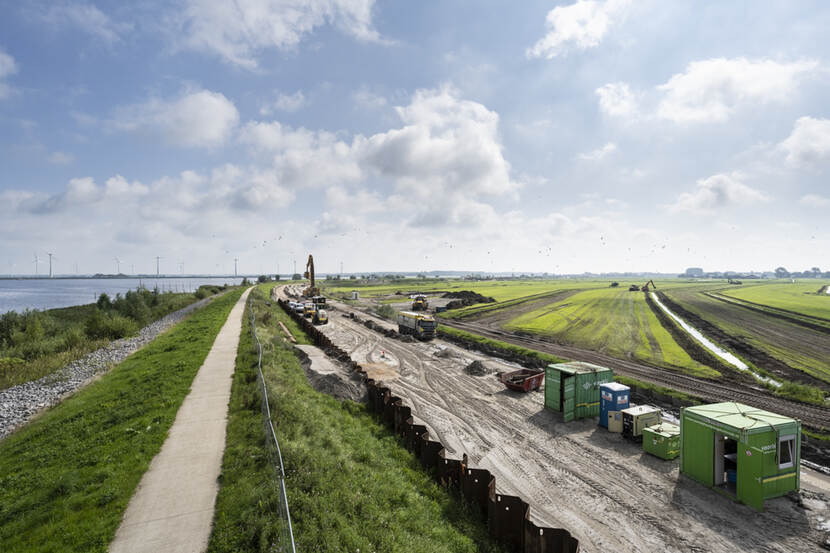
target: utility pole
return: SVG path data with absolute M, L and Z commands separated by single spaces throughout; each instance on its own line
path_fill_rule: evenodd
M 156 256 L 157 266 L 157 277 L 161 276 L 160 275 L 159 266 L 159 262 L 161 258 L 158 256 Z
M 50 253 L 46 254 L 49 256 L 49 278 L 52 278 L 52 258 L 54 254 Z
M 234 275 L 235 277 L 238 276 L 238 258 L 234 258 Z

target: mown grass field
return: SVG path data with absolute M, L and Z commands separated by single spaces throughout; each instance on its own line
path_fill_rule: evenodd
M 721 290 L 721 294 L 741 300 L 765 306 L 824 319 L 830 322 L 830 294 L 817 294 L 818 289 L 830 283 L 826 280 L 817 279 L 808 281 L 800 280 L 795 283 L 789 281 L 736 286 Z
M 121 363 L 107 374 L 0 442 L 0 542 L 3 553 L 22 552 L 104 552 L 113 538 L 127 504 L 141 477 L 160 448 L 195 375 L 203 362 L 215 338 L 242 290 L 233 290 L 196 312 Z
M 274 420 L 285 464 L 288 498 L 298 551 L 451 552 L 501 551 L 489 538 L 485 525 L 458 500 L 437 485 L 392 433 L 374 418 L 365 405 L 338 400 L 311 388 L 293 351 L 282 338 L 275 322 L 280 316 L 278 306 L 264 304 L 268 286 L 252 292 L 258 324 L 257 331 L 264 347 L 263 366 Z M 242 336 L 232 392 L 227 448 L 223 463 L 221 486 L 209 552 L 273 552 L 280 533 L 280 521 L 273 516 L 278 496 L 263 437 L 259 392 L 255 377 L 256 363 L 250 327 L 246 325 Z
M 631 292 L 621 286 L 617 288 L 604 288 L 579 292 L 566 299 L 520 315 L 506 324 L 504 328 L 514 331 L 522 331 L 551 337 L 558 341 L 620 357 L 632 358 L 662 366 L 674 367 L 698 376 L 717 377 L 719 372 L 695 361 L 676 343 L 669 332 L 664 329 L 646 302 L 642 292 Z

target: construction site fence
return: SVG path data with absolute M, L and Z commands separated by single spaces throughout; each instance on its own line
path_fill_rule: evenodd
M 516 553 L 578 553 L 580 543 L 567 529 L 538 526 L 530 520 L 530 508 L 527 502 L 517 496 L 499 494 L 496 490 L 496 478 L 487 470 L 468 466 L 466 455 L 461 459 L 448 458 L 444 445 L 439 441 L 432 440 L 426 426 L 414 422 L 411 409 L 390 388 L 367 377 L 364 369 L 350 358 L 349 354 L 337 346 L 322 332 L 308 320 L 294 311 L 284 299 L 277 302 L 291 318 L 297 322 L 311 340 L 329 356 L 349 364 L 350 368 L 362 374 L 368 391 L 368 403 L 371 410 L 399 437 L 406 448 L 412 452 L 426 470 L 432 473 L 438 482 L 446 488 L 457 490 L 465 500 L 474 505 L 487 525 L 490 536 Z
M 258 337 L 252 298 L 249 302 L 250 319 L 252 333 L 257 349 L 257 379 L 261 394 L 261 407 L 264 429 L 269 445 L 269 454 L 275 470 L 277 484 L 279 488 L 279 497 L 276 514 L 280 522 L 277 541 L 269 550 L 281 553 L 296 553 L 293 531 L 287 497 L 284 467 L 278 440 L 272 421 L 267 389 L 262 369 L 262 346 Z

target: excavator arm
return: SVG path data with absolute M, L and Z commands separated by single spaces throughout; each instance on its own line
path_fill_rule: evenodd
M 304 277 L 310 280 L 310 287 L 313 288 L 315 287 L 315 277 L 313 256 L 310 253 L 306 266 L 306 270 L 304 274 Z

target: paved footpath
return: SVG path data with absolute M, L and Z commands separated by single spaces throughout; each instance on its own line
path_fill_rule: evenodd
M 225 440 L 229 401 L 237 351 L 249 288 L 234 306 L 193 382 L 189 393 L 183 402 L 161 450 L 152 461 L 131 500 L 109 549 L 111 553 L 164 552 L 169 553 L 199 553 L 206 550 L 211 530 Z

